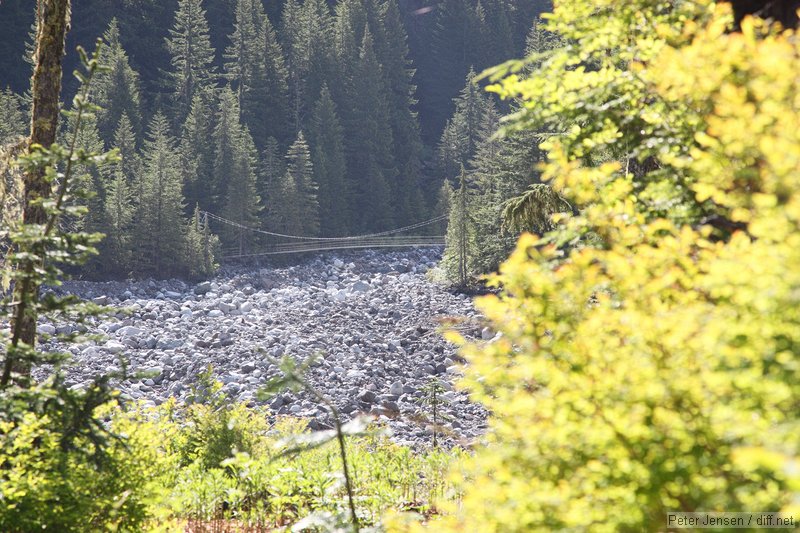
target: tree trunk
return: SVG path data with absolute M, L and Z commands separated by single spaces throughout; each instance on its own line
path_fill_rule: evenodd
M 36 48 L 34 56 L 34 71 L 32 79 L 32 116 L 29 147 L 38 144 L 48 149 L 55 141 L 59 118 L 62 72 L 62 59 L 65 49 L 65 40 L 70 18 L 70 0 L 37 0 L 37 14 Z M 39 287 L 37 282 L 28 278 L 23 282 L 16 284 L 14 301 L 18 302 L 12 326 L 13 335 L 22 343 L 33 346 L 36 338 L 36 312 L 34 302 L 38 299 Z M 44 179 L 44 169 L 24 175 L 24 196 L 23 223 L 27 225 L 41 225 L 46 223 L 47 216 L 45 210 L 34 200 L 51 197 L 51 185 Z M 30 371 L 30 364 L 20 362 L 15 370 L 27 375 Z M 35 266 L 30 261 L 21 263 L 18 268 L 33 270 Z

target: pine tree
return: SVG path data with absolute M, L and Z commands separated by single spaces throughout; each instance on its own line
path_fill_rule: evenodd
M 265 121 L 264 134 L 268 140 L 273 138 L 283 143 L 288 144 L 294 132 L 291 127 L 291 121 L 289 86 L 289 74 L 283 49 L 278 39 L 277 34 L 269 19 L 265 17 L 264 43 L 265 97 L 263 105 L 267 115 L 261 119 Z
M 292 226 L 299 229 L 301 236 L 318 236 L 320 228 L 320 208 L 318 200 L 318 186 L 314 179 L 314 169 L 309 148 L 302 131 L 300 131 L 296 140 L 289 149 L 286 157 L 287 167 L 285 180 L 289 184 L 289 190 L 294 189 L 295 199 L 293 216 L 297 218 L 297 222 Z
M 131 67 L 127 54 L 121 44 L 119 26 L 117 19 L 112 19 L 103 37 L 107 44 L 105 64 L 109 65 L 110 71 L 99 74 L 93 82 L 93 91 L 95 102 L 100 108 L 97 112 L 97 126 L 102 139 L 110 141 L 116 129 L 123 114 L 127 116 L 134 131 L 138 134 L 141 128 L 141 108 L 138 73 Z
M 211 43 L 206 13 L 202 5 L 202 0 L 179 0 L 172 27 L 166 40 L 166 47 L 171 56 L 171 69 L 168 74 L 168 84 L 172 91 L 175 104 L 175 124 L 181 124 L 189 113 L 195 99 L 196 92 L 214 87 L 216 77 L 214 63 L 215 52 Z
M 240 115 L 239 120 L 247 125 L 257 145 L 262 148 L 268 136 L 266 125 L 269 121 L 266 67 L 266 17 L 261 0 L 236 0 L 234 33 L 229 37 L 230 43 L 224 55 L 226 76 L 236 92 Z
M 24 111 L 23 100 L 24 99 L 7 88 L 0 91 L 0 146 L 4 145 L 12 141 L 13 139 L 26 133 L 27 121 Z
M 214 136 L 215 159 L 213 168 L 214 176 L 213 180 L 218 187 L 219 203 L 221 216 L 238 224 L 249 227 L 258 226 L 259 198 L 257 192 L 257 180 L 256 173 L 258 161 L 255 145 L 246 127 L 239 122 L 239 111 L 236 96 L 230 89 L 226 88 L 220 94 L 219 111 Z M 225 246 L 236 247 L 240 254 L 246 252 L 251 243 L 251 236 L 242 229 L 228 226 L 221 234 Z
M 290 0 L 285 7 L 283 21 L 283 34 L 286 45 L 292 92 L 292 109 L 296 130 L 307 124 L 307 115 L 318 98 L 323 85 L 333 76 L 333 20 L 326 0 L 305 0 L 302 4 L 296 0 Z
M 143 151 L 144 165 L 140 185 L 134 188 L 142 191 L 135 214 L 135 228 L 133 240 L 134 262 L 137 271 L 142 274 L 162 277 L 179 273 L 184 270 L 185 264 L 182 255 L 184 241 L 185 223 L 182 215 L 184 209 L 180 168 L 175 139 L 169 133 L 169 125 L 164 115 L 158 112 L 151 121 Z
M 415 72 L 411 65 L 406 32 L 403 26 L 396 0 L 388 0 L 378 11 L 380 15 L 379 22 L 382 32 L 381 45 L 377 47 L 387 94 L 390 124 L 392 129 L 393 151 L 399 176 L 393 182 L 393 194 L 398 209 L 397 220 L 414 220 L 421 215 L 422 203 L 413 192 L 418 191 L 421 171 L 422 145 L 419 125 L 413 108 L 417 103 L 415 95 L 416 87 L 412 82 Z
M 495 113 L 493 102 L 484 94 L 475 82 L 476 75 L 473 69 L 467 75 L 466 84 L 455 101 L 455 112 L 447 124 L 441 138 L 438 151 L 440 167 L 445 176 L 450 178 L 455 177 L 455 172 L 461 165 L 469 166 L 484 135 L 484 130 L 489 116 Z
M 434 217 L 445 216 L 449 217 L 454 191 L 449 179 L 444 179 L 441 187 L 438 192 L 436 199 L 436 203 L 432 215 Z M 440 223 L 431 225 L 430 231 L 432 235 L 444 235 L 447 230 L 448 224 L 447 220 L 444 220 Z
M 435 78 L 429 80 L 429 98 L 427 109 L 435 122 L 444 123 L 450 109 L 452 109 L 451 98 L 457 91 L 465 76 L 472 66 L 476 66 L 480 69 L 491 65 L 481 63 L 480 35 L 485 35 L 487 30 L 483 27 L 480 18 L 476 12 L 474 0 L 440 0 L 436 13 L 436 22 L 432 42 L 432 48 Z
M 453 195 L 450 204 L 450 212 L 446 240 L 446 247 L 443 259 L 443 264 L 449 279 L 460 287 L 466 287 L 469 283 L 473 270 L 472 264 L 475 256 L 474 223 L 471 211 L 471 204 L 467 187 L 467 177 L 466 170 L 462 169 L 459 179 L 459 188 Z
M 392 184 L 398 175 L 393 156 L 393 142 L 392 133 L 389 123 L 389 114 L 385 88 L 382 82 L 382 70 L 375 53 L 371 31 L 367 27 L 364 32 L 355 79 L 355 89 L 354 93 L 358 103 L 359 116 L 353 125 L 353 130 L 348 132 L 348 138 L 352 143 L 349 152 L 350 159 L 348 166 L 354 177 L 356 189 L 355 210 L 359 215 L 359 229 L 386 229 L 393 224 L 396 214 L 391 207 Z
M 267 206 L 272 200 L 275 194 L 273 190 L 280 182 L 285 172 L 285 158 L 281 151 L 279 143 L 273 136 L 267 139 L 265 148 L 262 153 L 258 170 L 258 192 L 262 200 L 263 205 Z M 266 217 L 267 215 L 267 208 L 261 213 Z
M 133 193 L 121 165 L 113 171 L 111 180 L 107 186 L 104 209 L 107 225 L 105 229 L 106 237 L 100 246 L 100 259 L 104 264 L 107 271 L 113 275 L 125 275 L 130 273 L 130 269 L 132 255 L 131 244 L 131 236 L 134 212 Z
M 106 221 L 103 208 L 105 202 L 106 184 L 108 177 L 108 166 L 101 171 L 96 165 L 77 165 L 74 170 L 76 179 L 83 191 L 89 197 L 86 201 L 87 212 L 78 223 L 81 230 L 87 232 L 104 232 L 106 228 Z M 98 129 L 98 117 L 84 115 L 76 138 L 76 148 L 91 152 L 102 153 L 105 148 Z M 72 116 L 67 119 L 67 137 L 71 138 L 74 134 L 76 118 Z M 96 261 L 90 261 L 88 266 L 97 266 Z
M 201 216 L 200 208 L 196 206 L 192 216 L 187 224 L 185 244 L 185 253 L 188 276 L 193 279 L 203 279 L 213 274 L 216 269 L 215 256 L 219 251 L 219 239 L 211 233 L 207 220 Z
M 139 174 L 141 170 L 141 160 L 137 151 L 137 138 L 132 124 L 127 115 L 123 113 L 120 118 L 113 136 L 112 146 L 118 151 L 121 160 L 118 166 L 119 171 L 125 176 L 127 184 L 131 185 Z
M 321 225 L 321 234 L 327 236 L 341 236 L 347 233 L 352 215 L 349 211 L 350 195 L 350 185 L 347 180 L 343 133 L 342 127 L 328 87 L 323 85 L 320 98 L 315 107 L 310 124 L 310 138 L 315 181 L 319 187 L 319 209 Z
M 183 125 L 179 146 L 181 165 L 183 172 L 184 194 L 188 206 L 199 206 L 206 210 L 214 208 L 214 148 L 213 144 L 214 120 L 212 110 L 215 104 L 213 93 L 209 90 L 201 90 L 195 92 L 190 111 Z

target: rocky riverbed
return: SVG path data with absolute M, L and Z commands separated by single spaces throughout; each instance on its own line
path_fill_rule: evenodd
M 128 362 L 130 372 L 147 371 L 150 378 L 126 380 L 116 384 L 125 398 L 159 404 L 171 397 L 186 400 L 199 373 L 211 365 L 229 397 L 255 405 L 259 388 L 279 372 L 259 350 L 277 358 L 288 354 L 300 360 L 317 353 L 322 355 L 310 372 L 311 382 L 332 400 L 347 417 L 369 412 L 388 425 L 397 441 L 417 446 L 429 441 L 433 429 L 420 418 L 429 417 L 429 408 L 423 405 L 424 386 L 437 377 L 447 391 L 441 395 L 450 442 L 475 440 L 485 428 L 486 411 L 451 386 L 459 374 L 459 362 L 454 348 L 437 333 L 442 322 L 459 322 L 462 332 L 489 340 L 491 333 L 483 328 L 468 296 L 452 294 L 427 280 L 425 273 L 436 265 L 439 252 L 429 249 L 387 252 L 365 251 L 356 253 L 322 256 L 291 267 L 224 271 L 211 281 L 191 285 L 178 280 L 98 283 L 70 282 L 63 289 L 120 311 L 87 323 L 88 333 L 103 334 L 102 341 L 68 345 L 76 364 L 67 372 L 71 386 L 82 387 L 97 375 L 118 369 L 120 357 Z M 272 413 L 310 418 L 312 428 L 326 427 L 330 422 L 326 409 L 307 394 L 282 393 L 268 401 Z M 42 323 L 40 333 L 69 333 L 75 325 Z M 54 348 L 54 340 L 43 344 L 45 348 Z

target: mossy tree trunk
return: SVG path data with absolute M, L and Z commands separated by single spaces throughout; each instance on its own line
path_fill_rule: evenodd
M 29 148 L 38 144 L 48 149 L 55 141 L 59 119 L 62 70 L 62 60 L 65 49 L 65 40 L 70 18 L 70 0 L 37 0 L 37 20 L 36 43 L 31 91 L 32 95 L 32 116 L 29 143 Z M 39 285 L 30 275 L 15 287 L 14 300 L 17 304 L 12 325 L 12 337 L 17 342 L 33 346 L 36 338 L 36 313 L 34 303 L 38 297 Z M 39 200 L 49 198 L 52 192 L 51 185 L 45 178 L 44 168 L 24 174 L 24 192 L 23 225 L 44 225 L 47 221 L 47 215 Z M 32 273 L 36 266 L 31 259 L 20 262 L 19 267 Z M 16 371 L 26 374 L 30 371 L 29 363 L 19 362 Z

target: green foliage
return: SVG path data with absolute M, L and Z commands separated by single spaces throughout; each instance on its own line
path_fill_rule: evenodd
M 301 131 L 286 155 L 286 169 L 281 179 L 272 186 L 267 202 L 269 226 L 284 234 L 297 235 L 316 236 L 320 230 L 319 207 L 317 196 L 318 187 L 314 179 L 314 170 L 310 150 Z
M 239 119 L 246 125 L 254 138 L 263 143 L 267 137 L 266 125 L 272 120 L 266 105 L 269 101 L 267 90 L 267 63 L 265 59 L 266 49 L 266 16 L 261 0 L 237 0 L 235 6 L 235 17 L 234 32 L 229 36 L 230 43 L 225 52 L 225 74 L 235 92 L 240 113 Z
M 22 97 L 14 93 L 10 89 L 6 88 L 0 91 L 0 145 L 4 145 L 9 143 L 18 136 L 23 136 L 26 130 L 27 122 Z
M 0 322 L 11 326 L 0 331 L 3 352 L 0 396 L 0 527 L 5 531 L 30 531 L 48 528 L 56 531 L 115 530 L 137 530 L 146 518 L 146 502 L 150 495 L 149 478 L 159 476 L 155 457 L 142 448 L 133 454 L 103 418 L 114 398 L 106 375 L 82 390 L 66 386 L 63 369 L 70 355 L 37 351 L 34 345 L 26 343 L 21 331 L 26 318 L 35 324 L 38 316 L 80 322 L 101 310 L 74 297 L 39 296 L 40 285 L 59 286 L 64 275 L 62 269 L 82 264 L 93 254 L 99 235 L 60 229 L 64 220 L 81 220 L 87 212 L 81 204 L 89 196 L 85 186 L 90 177 L 76 178 L 76 172 L 92 170 L 115 160 L 115 154 L 93 151 L 81 137 L 83 120 L 97 109 L 88 102 L 90 82 L 101 69 L 99 50 L 90 58 L 79 48 L 86 71 L 76 73 L 83 85 L 67 115 L 72 127 L 67 149 L 55 143 L 47 148 L 35 145 L 19 161 L 27 176 L 43 175 L 48 185 L 43 195 L 32 200 L 43 207 L 46 219 L 40 224 L 11 221 L 8 233 L 11 249 L 3 274 L 14 281 L 14 293 L 3 297 Z M 33 383 L 30 369 L 46 364 L 53 365 L 49 377 Z
M 266 417 L 259 410 L 247 408 L 244 404 L 235 404 L 221 391 L 222 385 L 213 379 L 213 369 L 210 367 L 198 376 L 197 382 L 193 387 L 190 402 L 182 416 L 182 437 L 177 451 L 182 465 L 187 466 L 194 463 L 206 470 L 222 467 L 224 462 L 239 453 L 252 454 L 256 449 L 257 436 L 267 430 Z
M 430 410 L 430 420 L 433 433 L 433 437 L 432 444 L 435 449 L 438 445 L 438 437 L 441 426 L 441 422 L 448 419 L 448 415 L 442 412 L 441 406 L 447 402 L 442 395 L 447 391 L 438 377 L 433 377 L 421 388 L 422 396 L 418 401 L 421 405 Z
M 342 236 L 347 234 L 348 224 L 352 217 L 349 208 L 352 200 L 345 159 L 343 131 L 334 101 L 327 86 L 323 86 L 319 100 L 315 106 L 311 122 L 309 136 L 311 147 L 315 182 L 318 184 L 319 216 L 321 227 L 320 233 L 324 236 Z
M 128 56 L 120 41 L 120 30 L 116 18 L 112 20 L 102 37 L 107 45 L 106 62 L 110 70 L 99 75 L 93 87 L 94 102 L 99 106 L 97 113 L 97 127 L 102 140 L 110 141 L 119 125 L 122 115 L 126 116 L 134 132 L 140 134 L 142 128 L 139 75 L 130 65 Z
M 257 226 L 260 208 L 260 199 L 257 193 L 257 175 L 258 155 L 252 138 L 248 130 L 240 121 L 240 111 L 236 97 L 230 89 L 224 89 L 220 95 L 219 112 L 214 133 L 215 154 L 214 177 L 221 199 L 221 215 L 229 220 L 248 227 Z M 227 226 L 221 236 L 225 246 L 242 254 L 250 250 L 252 235 L 240 228 Z
M 212 87 L 215 80 L 214 56 L 215 52 L 211 44 L 206 13 L 202 6 L 202 0 L 179 0 L 173 24 L 166 39 L 166 47 L 171 56 L 171 70 L 168 74 L 169 85 L 173 92 L 177 122 L 181 123 L 189 113 L 194 101 L 196 93 Z
M 184 203 L 181 187 L 181 178 L 175 140 L 170 134 L 168 123 L 164 115 L 159 114 L 155 116 L 151 122 L 143 153 L 143 173 L 139 177 L 140 183 L 134 186 L 143 193 L 138 198 L 135 217 L 137 221 L 133 237 L 137 270 L 157 276 L 163 276 L 180 272 L 184 266 L 181 252 L 184 239 L 184 229 L 183 216 Z
M 476 254 L 475 249 L 474 220 L 472 216 L 472 204 L 467 184 L 467 175 L 465 170 L 462 166 L 459 189 L 454 192 L 451 198 L 445 249 L 442 264 L 449 280 L 460 288 L 466 288 L 470 283 L 473 270 L 472 261 Z
M 479 307 L 503 335 L 492 342 L 466 345 L 463 352 L 470 362 L 465 385 L 493 413 L 488 440 L 461 473 L 466 496 L 452 516 L 431 525 L 431 530 L 534 531 L 585 529 L 600 531 L 655 531 L 663 529 L 666 511 L 751 511 L 755 508 L 797 514 L 798 388 L 800 221 L 797 157 L 800 151 L 797 75 L 800 53 L 796 35 L 755 19 L 745 19 L 739 32 L 732 31 L 731 8 L 706 2 L 673 3 L 642 0 L 625 4 L 577 0 L 559 3 L 547 26 L 569 42 L 527 75 L 521 62 L 504 66 L 497 91 L 520 99 L 524 107 L 508 125 L 510 131 L 551 127 L 563 133 L 546 141 L 549 159 L 544 174 L 556 192 L 578 206 L 579 214 L 563 220 L 555 232 L 542 238 L 526 235 L 494 281 L 504 293 L 479 300 Z M 590 236 L 567 248 L 560 246 L 564 236 Z

